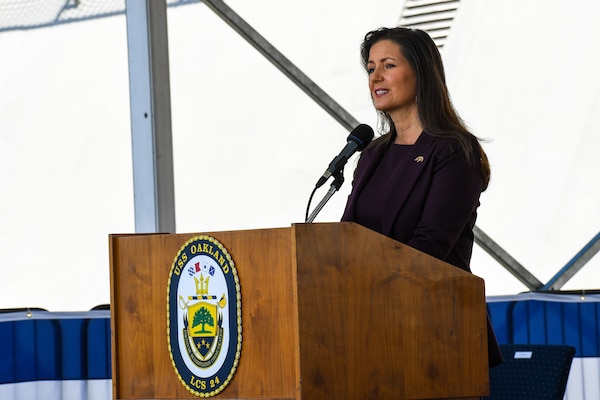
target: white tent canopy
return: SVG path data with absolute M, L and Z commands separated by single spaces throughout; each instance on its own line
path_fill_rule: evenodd
M 110 17 L 37 29 L 0 32 L 0 84 L 5 95 L 0 98 L 0 184 L 4 191 L 0 204 L 0 260 L 4 272 L 0 290 L 1 307 L 37 306 L 55 310 L 81 310 L 109 301 L 108 233 L 133 233 L 134 223 L 127 46 L 124 14 Z M 493 165 L 492 185 L 482 196 L 478 226 L 545 283 L 599 231 L 600 169 L 595 166 L 600 125 L 600 55 L 594 51 L 594 39 L 600 37 L 600 6 L 590 1 L 565 2 L 462 1 L 442 52 L 454 105 L 477 135 L 490 139 L 485 146 Z M 201 2 L 168 10 L 176 222 L 178 233 L 280 227 L 303 221 L 309 194 L 328 162 L 344 146 L 347 130 L 327 114 Z M 310 1 L 294 2 L 231 0 L 226 3 L 359 121 L 377 126 L 357 52 L 362 37 L 370 28 L 397 25 L 403 4 L 395 1 Z M 487 295 L 518 293 L 526 288 L 477 246 L 472 262 L 473 271 L 487 281 Z M 353 160 L 346 166 L 346 183 L 317 217 L 317 221 L 339 221 L 351 183 Z M 565 290 L 599 287 L 598 256 L 565 285 Z

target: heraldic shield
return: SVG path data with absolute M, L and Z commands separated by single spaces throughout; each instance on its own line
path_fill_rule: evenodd
M 218 310 L 217 304 L 213 304 L 206 302 L 198 302 L 187 307 L 187 318 L 184 322 L 187 331 L 187 335 L 193 344 L 193 353 L 202 361 L 207 361 L 214 352 L 213 349 L 215 342 L 222 335 L 221 328 L 221 316 Z

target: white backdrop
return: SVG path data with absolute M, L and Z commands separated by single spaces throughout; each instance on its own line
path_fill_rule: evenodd
M 108 233 L 130 233 L 134 230 L 125 16 L 120 16 L 33 30 L 0 33 L 0 186 L 0 269 L 0 307 L 38 306 L 54 310 L 84 310 L 109 301 Z M 535 1 L 531 2 L 463 0 L 443 52 L 449 85 L 456 107 L 475 133 L 491 140 L 486 146 L 494 169 L 491 188 L 483 194 L 478 225 L 544 283 L 600 230 L 600 173 L 597 163 L 600 121 L 600 56 L 592 44 L 600 37 L 599 6 L 591 1 Z M 315 104 L 202 3 L 168 10 L 177 226 L 178 233 L 280 227 L 303 221 L 309 194 L 327 165 L 345 144 L 347 131 Z M 295 3 L 266 0 L 231 0 L 226 3 L 361 122 L 376 124 L 357 50 L 363 35 L 373 27 L 397 25 L 403 2 L 387 0 L 370 1 L 311 0 Z M 472 262 L 473 271 L 485 279 L 489 295 L 518 293 L 526 288 L 477 247 Z M 315 221 L 338 221 L 350 188 L 354 159 L 346 166 L 346 182 Z M 565 288 L 597 288 L 599 284 L 597 256 Z M 314 197 L 313 207 L 324 194 L 326 187 Z

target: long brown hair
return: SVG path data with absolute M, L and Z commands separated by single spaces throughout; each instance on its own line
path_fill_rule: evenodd
M 361 46 L 361 57 L 364 68 L 367 69 L 370 50 L 373 45 L 382 40 L 389 40 L 399 45 L 400 51 L 415 73 L 417 88 L 417 104 L 419 117 L 426 134 L 438 137 L 452 137 L 457 139 L 460 148 L 467 160 L 471 160 L 473 155 L 471 140 L 474 136 L 467 128 L 465 124 L 456 111 L 450 99 L 446 83 L 444 67 L 441 56 L 437 47 L 429 35 L 422 30 L 399 27 L 381 28 L 367 33 Z M 378 111 L 380 115 L 381 130 L 387 132 L 376 140 L 373 145 L 387 145 L 395 140 L 397 133 L 390 115 L 382 111 Z M 483 191 L 487 188 L 490 177 L 490 165 L 483 148 L 479 144 L 483 185 Z

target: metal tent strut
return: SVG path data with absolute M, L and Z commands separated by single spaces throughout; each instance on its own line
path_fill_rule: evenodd
M 568 280 L 570 280 L 600 249 L 600 232 L 599 232 L 553 277 L 539 290 L 544 291 L 560 290 Z
M 221 0 L 204 0 L 203 2 L 254 47 L 266 58 L 281 71 L 308 95 L 343 126 L 350 131 L 358 125 L 358 121 L 344 109 L 332 98 L 298 68 L 234 11 Z

